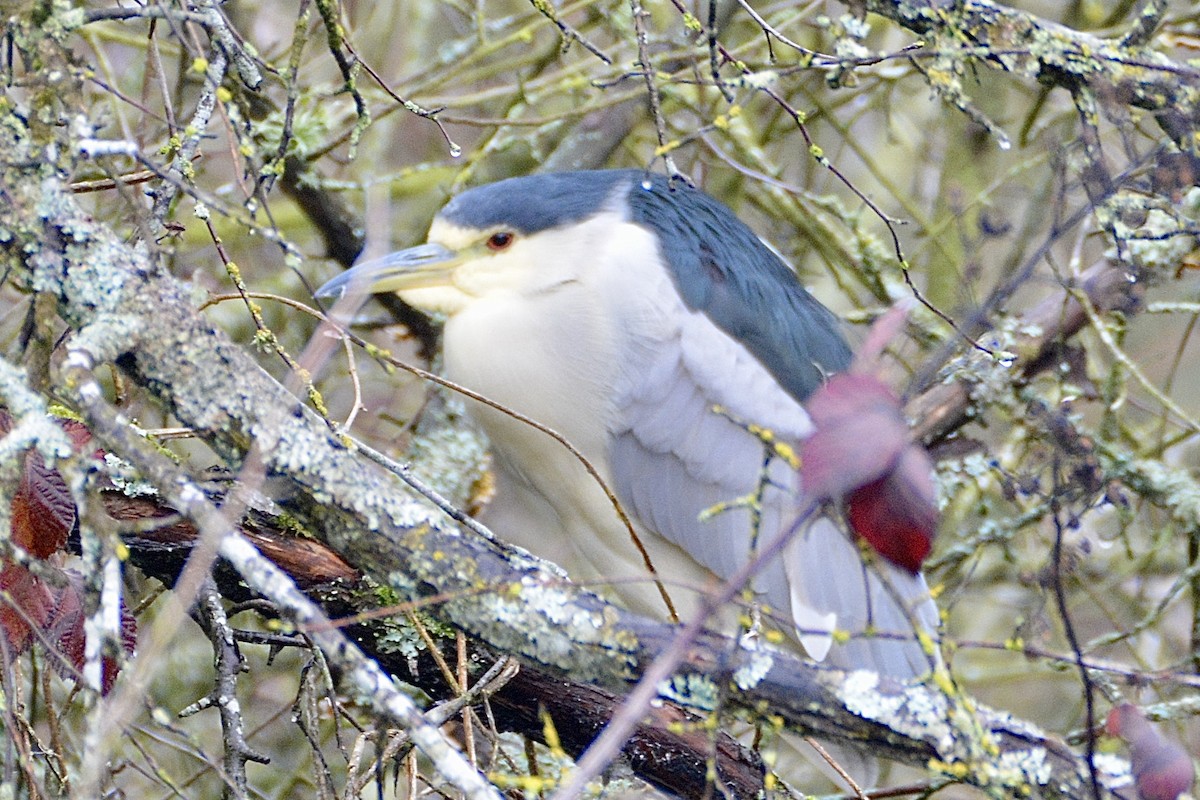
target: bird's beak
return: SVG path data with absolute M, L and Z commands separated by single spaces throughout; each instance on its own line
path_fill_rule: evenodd
M 429 243 L 392 253 L 380 258 L 359 264 L 344 272 L 321 286 L 316 293 L 317 297 L 340 297 L 346 294 L 377 294 L 423 288 L 443 286 L 451 282 L 452 273 L 461 261 L 459 254 L 439 244 Z

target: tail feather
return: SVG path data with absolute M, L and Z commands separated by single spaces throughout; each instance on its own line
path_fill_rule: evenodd
M 879 559 L 873 565 L 864 565 L 858 548 L 833 520 L 821 517 L 795 538 L 785 558 L 792 612 L 801 640 L 812 657 L 827 660 L 832 665 L 846 670 L 865 669 L 905 681 L 929 672 L 931 661 L 917 637 L 918 628 L 931 637 L 936 633 L 938 615 L 923 576 L 910 574 Z M 825 631 L 811 629 L 812 623 L 824 615 L 833 615 L 832 625 Z M 808 648 L 808 640 L 827 643 L 828 656 Z M 845 642 L 834 636 L 834 629 L 849 636 Z

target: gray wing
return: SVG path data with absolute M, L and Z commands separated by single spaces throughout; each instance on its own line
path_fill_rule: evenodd
M 764 425 L 783 441 L 798 442 L 812 430 L 807 413 L 748 350 L 714 325 L 704 313 L 685 308 L 665 274 L 657 287 L 629 304 L 626 330 L 634 357 L 626 364 L 618 390 L 609 457 L 616 493 L 641 524 L 678 545 L 718 576 L 726 579 L 751 557 L 751 521 L 748 509 L 731 509 L 701 522 L 701 512 L 755 492 L 764 462 L 764 445 L 734 420 Z M 797 636 L 814 658 L 824 658 L 832 643 L 829 633 L 833 627 L 856 635 L 869 627 L 905 638 L 856 638 L 831 650 L 829 659 L 840 667 L 872 669 L 904 678 L 927 670 L 927 661 L 912 638 L 910 616 L 914 614 L 931 630 L 935 619 L 924 581 L 885 567 L 885 579 L 893 586 L 899 605 L 877 577 L 864 569 L 855 547 L 830 519 L 811 523 L 790 545 L 784 558 L 770 565 L 752 584 L 758 596 L 781 616 L 793 618 Z M 777 458 L 771 465 L 763 505 L 760 542 L 767 543 L 798 516 L 797 476 Z M 728 410 L 725 416 L 713 410 L 716 405 Z
M 718 327 L 746 347 L 791 395 L 802 401 L 820 385 L 826 375 L 846 369 L 852 353 L 839 332 L 839 323 L 835 316 L 804 289 L 789 266 L 722 203 L 703 192 L 656 175 L 647 180 L 635 182 L 629 196 L 633 222 L 656 231 L 660 255 L 670 271 L 676 289 L 689 309 L 702 312 Z

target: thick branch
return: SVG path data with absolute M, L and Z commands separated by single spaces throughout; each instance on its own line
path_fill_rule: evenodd
M 421 661 L 414 670 L 407 657 L 388 645 L 391 625 L 380 613 L 376 593 L 362 583 L 360 575 L 320 542 L 291 536 L 261 513 L 253 512 L 253 522 L 243 522 L 242 533 L 290 575 L 333 618 L 358 618 L 346 633 L 387 671 L 437 698 L 448 699 L 453 695 L 435 665 Z M 681 797 L 703 797 L 706 789 L 707 758 L 715 752 L 717 772 L 724 791 L 732 798 L 756 798 L 763 789 L 762 765 L 757 756 L 723 733 L 711 734 L 699 719 L 670 703 L 652 710 L 653 719 L 639 728 L 626 744 L 624 753 L 633 771 L 644 779 Z M 499 726 L 542 741 L 546 728 L 539 712 L 543 708 L 554 722 L 565 751 L 578 758 L 623 700 L 620 694 L 558 677 L 533 666 L 526 666 L 490 699 Z M 145 523 L 162 518 L 162 527 L 139 525 L 124 536 L 133 565 L 171 585 L 190 554 L 197 533 L 194 525 L 147 497 L 129 497 L 111 490 L 102 496 L 107 513 L 120 521 Z M 240 602 L 250 598 L 244 583 L 222 563 L 217 570 L 217 584 L 226 597 Z

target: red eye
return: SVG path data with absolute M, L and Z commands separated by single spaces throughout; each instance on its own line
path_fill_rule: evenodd
M 486 246 L 493 251 L 501 251 L 506 249 L 512 244 L 515 239 L 515 235 L 507 231 L 501 231 L 493 234 L 487 239 Z

